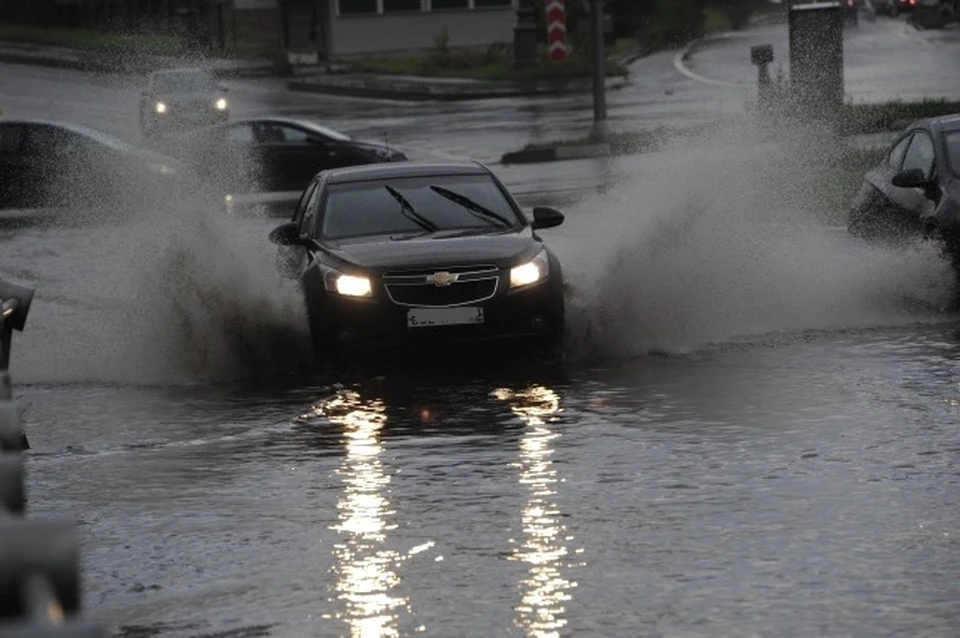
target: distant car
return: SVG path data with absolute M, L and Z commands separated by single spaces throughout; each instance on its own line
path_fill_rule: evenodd
M 878 166 L 866 173 L 863 184 L 853 203 L 847 228 L 851 234 L 868 239 L 892 241 L 921 237 L 942 241 L 946 252 L 960 272 L 960 113 L 947 116 L 922 120 L 911 125 L 899 136 Z
M 866 0 L 872 4 L 873 12 L 877 15 L 882 15 L 892 17 L 899 15 L 899 0 Z
M 141 201 L 145 197 L 165 193 L 169 198 L 171 185 L 179 182 L 179 163 L 172 158 L 135 146 L 102 132 L 80 125 L 39 120 L 1 120 L 0 128 L 0 208 L 26 208 L 84 206 L 96 206 L 123 201 Z
M 228 193 L 244 193 L 261 191 L 302 191 L 315 175 L 322 170 L 359 165 L 404 161 L 408 158 L 401 151 L 382 144 L 366 143 L 307 120 L 281 117 L 246 118 L 206 128 L 171 141 L 170 152 L 178 154 L 195 174 L 215 184 Z
M 916 8 L 917 0 L 897 0 L 897 4 L 898 12 L 902 13 L 913 12 Z
M 219 85 L 210 73 L 201 69 L 175 69 L 152 72 L 149 76 L 147 88 L 142 92 L 139 107 L 141 132 L 148 137 L 168 131 L 207 125 L 229 120 L 229 104 L 225 88 Z
M 534 208 L 531 224 L 505 187 L 488 169 L 479 164 L 430 164 L 413 162 L 323 171 L 306 188 L 291 220 L 269 234 L 278 246 L 278 265 L 286 276 L 299 280 L 304 293 L 313 340 L 320 350 L 347 351 L 368 347 L 418 345 L 446 346 L 458 343 L 505 341 L 553 348 L 561 338 L 564 322 L 563 280 L 560 264 L 536 232 L 562 224 L 564 216 L 548 206 Z

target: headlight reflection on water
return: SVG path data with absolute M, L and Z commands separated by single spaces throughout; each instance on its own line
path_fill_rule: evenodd
M 396 611 L 407 606 L 407 600 L 391 593 L 401 580 L 397 569 L 404 557 L 397 552 L 382 548 L 388 533 L 397 526 L 389 522 L 394 513 L 386 496 L 391 481 L 382 464 L 383 447 L 379 434 L 386 421 L 385 406 L 380 400 L 364 401 L 356 393 L 343 393 L 316 408 L 318 414 L 343 427 L 346 454 L 339 470 L 344 482 L 344 492 L 338 501 L 338 523 L 331 528 L 339 533 L 341 540 L 334 548 L 337 597 L 346 604 L 346 612 L 340 616 L 349 624 L 351 637 L 362 638 L 399 636 Z
M 542 386 L 535 386 L 521 392 L 499 389 L 493 393 L 495 397 L 508 403 L 512 411 L 525 421 L 526 428 L 520 443 L 520 461 L 516 464 L 520 471 L 520 482 L 528 488 L 528 497 L 522 513 L 524 538 L 521 545 L 511 554 L 510 559 L 528 564 L 528 576 L 520 583 L 521 603 L 517 606 L 518 624 L 525 629 L 528 635 L 535 638 L 552 638 L 558 636 L 566 623 L 566 604 L 571 598 L 569 591 L 576 587 L 576 583 L 564 577 L 565 558 L 569 552 L 566 544 L 572 539 L 559 521 L 560 513 L 550 497 L 556 494 L 555 487 L 559 480 L 552 464 L 553 444 L 560 434 L 554 431 L 546 419 L 560 411 L 560 400 L 555 392 Z

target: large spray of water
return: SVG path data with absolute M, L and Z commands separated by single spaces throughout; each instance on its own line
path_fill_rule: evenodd
M 630 176 L 606 193 L 580 202 L 569 214 L 568 235 L 559 247 L 571 288 L 569 342 L 572 356 L 612 356 L 654 352 L 685 352 L 708 344 L 774 333 L 885 325 L 942 317 L 953 295 L 953 275 L 935 245 L 919 243 L 906 248 L 871 246 L 847 236 L 845 229 L 846 210 L 823 210 L 836 202 L 803 174 L 836 150 L 836 141 L 813 130 L 778 131 L 776 142 L 756 129 L 738 127 L 659 154 L 629 158 L 618 168 Z
M 568 345 L 571 356 L 621 356 L 656 351 L 684 352 L 708 344 L 764 334 L 890 324 L 936 316 L 952 294 L 952 273 L 932 245 L 897 249 L 869 246 L 822 222 L 826 218 L 842 224 L 846 211 L 822 210 L 835 204 L 804 174 L 832 145 L 809 130 L 779 134 L 775 142 L 751 129 L 730 129 L 662 152 L 609 161 L 623 178 L 569 209 L 567 225 L 546 235 L 560 255 L 570 287 Z M 4 241 L 5 263 L 16 267 L 2 274 L 38 286 L 31 326 L 13 353 L 21 380 L 187 383 L 296 372 L 311 353 L 300 290 L 277 275 L 267 233 L 274 221 L 233 215 L 222 204 L 222 194 L 207 188 L 184 188 L 144 202 L 130 202 L 108 216 L 21 233 Z
M 30 327 L 14 351 L 19 378 L 23 381 L 64 382 L 99 381 L 146 384 L 181 384 L 296 373 L 311 357 L 302 298 L 295 283 L 281 278 L 274 265 L 275 250 L 266 237 L 274 221 L 234 215 L 224 206 L 223 194 L 186 186 L 165 192 L 165 197 L 104 202 L 103 206 L 64 211 L 55 216 L 56 225 L 24 230 L 7 239 L 5 256 L 20 269 L 6 274 L 37 286 L 37 303 Z

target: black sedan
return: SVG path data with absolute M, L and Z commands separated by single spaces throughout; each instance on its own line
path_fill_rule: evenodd
M 960 114 L 922 120 L 911 125 L 899 136 L 878 166 L 866 173 L 863 184 L 852 206 L 848 225 L 849 233 L 866 238 L 897 241 L 907 238 L 919 236 L 943 241 L 948 255 L 960 269 Z
M 178 154 L 197 175 L 228 193 L 242 193 L 272 191 L 302 191 L 318 171 L 348 166 L 403 161 L 407 159 L 403 153 L 386 145 L 361 142 L 308 120 L 278 117 L 237 120 L 200 130 L 170 141 L 169 152 Z
M 482 164 L 432 164 L 411 162 L 325 171 L 316 176 L 304 191 L 291 221 L 275 229 L 269 236 L 278 248 L 278 263 L 287 276 L 298 279 L 304 291 L 313 340 L 321 350 L 343 351 L 368 346 L 440 345 L 500 341 L 550 348 L 558 343 L 564 326 L 564 302 L 561 266 L 535 231 L 560 225 L 564 215 L 548 207 L 534 207 L 532 225 L 502 183 Z
M 891 17 L 896 17 L 900 12 L 899 5 L 900 0 L 871 0 L 871 4 L 874 12 L 877 15 L 883 15 Z
M 166 156 L 134 146 L 105 133 L 81 125 L 39 120 L 2 120 L 0 124 L 0 208 L 39 208 L 112 205 L 118 203 L 141 203 L 152 196 L 156 202 L 171 195 L 171 185 L 179 184 L 178 162 Z
M 192 128 L 226 121 L 229 116 L 229 104 L 225 88 L 217 84 L 211 73 L 201 69 L 171 69 L 153 72 L 148 77 L 148 85 L 141 95 L 139 110 L 141 131 L 145 137 L 152 137 L 160 133 Z

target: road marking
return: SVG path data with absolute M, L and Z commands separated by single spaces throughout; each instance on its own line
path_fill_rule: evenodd
M 752 84 L 724 81 L 706 77 L 698 74 L 688 68 L 685 64 L 684 58 L 688 55 L 692 49 L 692 44 L 677 53 L 673 60 L 673 64 L 676 70 L 685 76 L 698 82 L 702 83 L 731 88 L 752 88 Z

